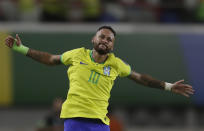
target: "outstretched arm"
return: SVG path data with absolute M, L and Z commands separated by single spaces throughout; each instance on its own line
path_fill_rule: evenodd
M 141 74 L 134 71 L 132 71 L 130 75 L 127 77 L 132 80 L 133 80 L 138 83 L 142 85 L 154 88 L 165 90 L 171 91 L 178 94 L 188 97 L 194 93 L 194 91 L 191 85 L 185 84 L 183 84 L 184 80 L 181 80 L 174 83 L 173 84 L 162 81 L 156 79 L 151 77 L 151 76 L 145 74 Z
M 45 52 L 39 51 L 32 49 L 29 48 L 23 45 L 19 36 L 18 35 L 17 33 L 16 35 L 16 39 L 11 36 L 8 36 L 5 41 L 5 44 L 9 47 L 16 51 L 25 55 L 41 63 L 48 65 L 57 65 L 61 64 L 60 57 L 60 55 L 55 55 Z
M 43 52 L 32 49 L 29 49 L 27 55 L 25 55 L 41 63 L 48 65 L 57 65 L 61 64 L 60 57 L 60 55 L 53 55 L 46 52 Z

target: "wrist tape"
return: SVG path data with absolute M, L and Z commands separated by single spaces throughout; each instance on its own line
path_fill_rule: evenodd
M 169 91 L 171 91 L 171 89 L 173 86 L 173 84 L 171 83 L 165 82 L 165 85 L 164 90 Z
M 24 55 L 26 55 L 28 52 L 29 48 L 25 46 L 22 44 L 21 43 L 18 47 L 16 43 L 18 41 L 15 39 L 12 49 L 15 51 L 16 51 Z

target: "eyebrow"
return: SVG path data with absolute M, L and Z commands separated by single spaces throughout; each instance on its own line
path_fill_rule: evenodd
M 102 33 L 98 36 L 104 35 L 102 36 L 108 36 Z M 112 38 L 109 34 L 108 38 L 111 38 L 112 40 Z M 113 34 L 113 40 L 115 38 Z

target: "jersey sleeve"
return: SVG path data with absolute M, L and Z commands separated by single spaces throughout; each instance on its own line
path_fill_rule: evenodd
M 60 58 L 62 63 L 65 65 L 71 65 L 73 62 L 74 57 L 78 55 L 80 52 L 82 48 L 77 48 L 79 49 L 74 49 L 63 53 L 61 56 L 61 58 Z
M 130 65 L 126 63 L 122 60 L 119 58 L 115 58 L 117 59 L 118 71 L 120 77 L 125 77 L 129 75 L 130 75 L 131 71 L 131 69 Z

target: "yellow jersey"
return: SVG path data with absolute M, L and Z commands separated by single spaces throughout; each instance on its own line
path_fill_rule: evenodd
M 113 53 L 109 53 L 107 60 L 101 64 L 94 62 L 92 55 L 92 50 L 87 49 L 83 48 L 80 48 L 72 50 L 66 52 L 61 55 L 61 61 L 64 65 L 69 66 L 67 72 L 70 83 L 66 101 L 63 103 L 61 113 L 61 118 L 72 118 L 77 117 L 90 118 L 94 118 L 99 119 L 105 124 L 109 125 L 109 118 L 106 116 L 108 112 L 107 108 L 109 104 L 110 92 L 113 86 L 115 80 L 117 76 L 124 77 L 130 75 L 131 69 L 129 65 L 125 63 L 119 58 L 115 57 Z

